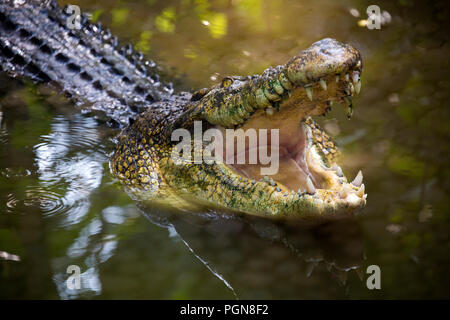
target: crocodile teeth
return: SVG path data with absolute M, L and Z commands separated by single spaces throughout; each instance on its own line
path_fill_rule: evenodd
M 345 199 L 345 201 L 351 206 L 357 206 L 359 204 L 360 200 L 354 193 L 349 193 Z
M 361 171 L 360 169 L 357 175 L 353 181 L 350 183 L 357 187 L 360 187 L 363 181 L 363 176 Z
M 297 192 L 300 196 L 302 194 L 302 190 L 299 188 L 297 191 Z
M 267 115 L 273 115 L 274 111 L 275 110 L 271 107 L 269 107 L 265 109 Z
M 354 85 L 350 83 L 349 85 L 350 87 L 351 95 L 354 95 L 355 91 Z
M 312 92 L 312 88 L 310 87 L 305 87 L 306 93 L 310 101 L 314 100 L 313 99 Z
M 359 82 L 355 83 L 355 86 L 354 84 L 356 94 L 359 94 L 361 89 L 361 81 L 357 81 Z
M 309 194 L 314 194 L 316 193 L 316 189 L 309 175 L 307 178 L 306 189 Z
M 348 73 L 344 75 L 346 76 L 344 77 L 346 81 L 349 81 L 349 74 Z
M 357 193 L 357 194 L 360 198 L 364 196 L 365 192 L 365 186 L 366 185 L 362 184 L 361 185 Z
M 339 177 L 343 177 L 343 172 L 340 166 L 335 163 L 334 163 L 332 167 L 330 168 L 334 170 Z
M 338 83 L 340 78 L 340 76 L 338 75 L 336 75 L 336 83 Z
M 352 77 L 352 79 L 354 86 L 356 94 L 359 94 L 361 88 L 361 84 L 359 75 L 358 73 L 354 73 Z
M 327 90 L 327 86 L 326 82 L 322 79 L 319 81 L 320 84 L 323 89 L 323 90 Z

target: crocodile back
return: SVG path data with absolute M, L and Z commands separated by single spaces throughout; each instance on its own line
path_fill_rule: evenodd
M 159 79 L 157 67 L 154 62 L 145 60 L 142 54 L 133 50 L 131 44 L 119 48 L 117 38 L 99 24 L 90 23 L 85 14 L 80 14 L 78 20 L 73 19 L 73 12 L 71 7 L 58 8 L 55 0 L 45 4 L 33 1 L 17 4 L 13 1 L 0 0 L 0 67 L 12 77 L 26 77 L 38 82 L 49 82 L 60 88 L 78 105 L 103 111 L 111 118 L 123 124 L 127 124 L 130 117 L 144 111 L 153 103 L 171 96 L 173 90 L 171 84 L 162 84 Z

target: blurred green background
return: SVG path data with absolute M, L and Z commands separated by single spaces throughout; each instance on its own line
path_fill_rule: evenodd
M 113 149 L 112 138 L 118 133 L 81 112 L 52 90 L 0 77 L 0 251 L 15 255 L 0 259 L 0 298 L 69 299 L 83 298 L 122 299 L 176 299 L 263 298 L 267 299 L 344 298 L 450 298 L 450 241 L 449 162 L 450 158 L 449 79 L 449 7 L 445 1 L 371 1 L 217 0 L 60 1 L 78 5 L 113 31 L 125 45 L 129 41 L 164 68 L 178 90 L 195 90 L 218 82 L 223 76 L 252 74 L 281 63 L 321 38 L 332 37 L 361 49 L 364 64 L 361 95 L 354 99 L 355 113 L 349 122 L 342 109 L 336 106 L 327 117 L 318 119 L 324 128 L 334 136 L 344 155 L 343 170 L 351 178 L 362 168 L 369 203 L 358 218 L 315 227 L 278 224 L 256 219 L 225 218 L 218 212 L 201 215 L 162 212 L 155 208 L 141 208 L 125 194 L 109 172 L 108 155 Z M 364 27 L 367 6 L 377 4 L 383 13 L 383 23 L 379 31 Z M 80 291 L 66 288 L 67 267 L 73 264 L 80 266 L 82 283 Z M 381 267 L 381 290 L 368 290 L 366 268 L 374 264 Z

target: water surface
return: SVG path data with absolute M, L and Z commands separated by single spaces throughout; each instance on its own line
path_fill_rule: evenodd
M 91 115 L 85 114 L 51 90 L 0 77 L 0 250 L 16 256 L 0 260 L 0 298 L 74 299 L 78 298 L 127 299 L 236 298 L 293 299 L 328 298 L 449 298 L 450 245 L 449 160 L 449 49 L 447 24 L 449 13 L 445 2 L 378 1 L 381 10 L 388 12 L 380 30 L 370 30 L 362 26 L 369 1 L 219 0 L 63 1 L 79 5 L 111 29 L 125 43 L 130 41 L 161 65 L 179 90 L 194 90 L 212 85 L 227 75 L 242 75 L 260 72 L 269 66 L 284 63 L 293 55 L 321 38 L 332 37 L 361 49 L 364 63 L 361 95 L 354 99 L 355 113 L 350 122 L 338 106 L 326 117 L 317 119 L 336 139 L 345 156 L 342 162 L 345 175 L 352 178 L 362 168 L 369 203 L 357 218 L 316 227 L 278 224 L 263 220 L 227 217 L 217 211 L 206 215 L 168 213 L 156 208 L 143 208 L 129 198 L 109 172 L 108 155 L 113 149 L 112 137 L 117 133 Z M 82 273 L 82 290 L 69 290 L 65 283 L 68 265 L 79 265 Z M 368 290 L 366 269 L 370 264 L 381 267 L 381 290 Z

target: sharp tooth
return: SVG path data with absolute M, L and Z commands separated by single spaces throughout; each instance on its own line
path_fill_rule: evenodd
M 340 76 L 338 75 L 336 75 L 336 83 L 338 83 L 340 78 Z
M 357 175 L 353 181 L 350 183 L 357 187 L 360 187 L 363 181 L 363 176 L 361 171 L 360 169 Z
M 270 184 L 271 186 L 275 186 L 276 183 L 275 182 L 273 179 L 270 179 Z
M 345 199 L 345 200 L 349 205 L 354 207 L 360 204 L 360 198 L 357 197 L 354 193 L 350 193 Z
M 277 186 L 275 190 L 278 192 L 281 192 L 281 189 Z
M 345 74 L 345 80 L 348 81 L 349 81 L 349 74 L 347 74 L 349 73 Z
M 322 79 L 319 81 L 320 84 L 323 89 L 323 90 L 327 90 L 327 86 L 326 82 Z
M 332 168 L 336 173 L 339 177 L 343 177 L 343 172 L 340 166 L 335 163 L 334 163 L 332 167 Z
M 355 91 L 354 85 L 351 83 L 349 85 L 350 87 L 351 95 L 354 95 Z
M 340 192 L 339 193 L 340 198 L 345 199 L 350 192 L 352 191 L 351 187 L 347 184 L 344 184 Z
M 309 175 L 307 178 L 306 185 L 306 189 L 309 194 L 314 194 L 316 193 L 316 189 Z
M 302 190 L 299 188 L 297 191 L 297 192 L 300 196 L 302 194 Z
M 312 88 L 310 87 L 305 87 L 306 93 L 310 101 L 312 101 L 313 97 L 312 96 Z
M 359 81 L 353 86 L 355 86 L 355 90 L 356 94 L 359 94 L 361 89 L 361 81 Z
M 352 80 L 354 84 L 358 83 L 359 81 L 359 74 L 355 72 L 354 74 L 353 72 Z
M 357 195 L 361 198 L 364 196 L 365 192 L 365 185 L 363 184 L 361 184 L 361 186 L 357 193 Z
M 273 115 L 274 111 L 275 110 L 271 107 L 269 107 L 265 109 L 267 115 Z
M 266 175 L 265 174 L 264 179 L 265 182 L 269 182 L 270 178 Z
M 284 196 L 288 196 L 289 194 L 289 192 L 287 190 L 284 194 Z

